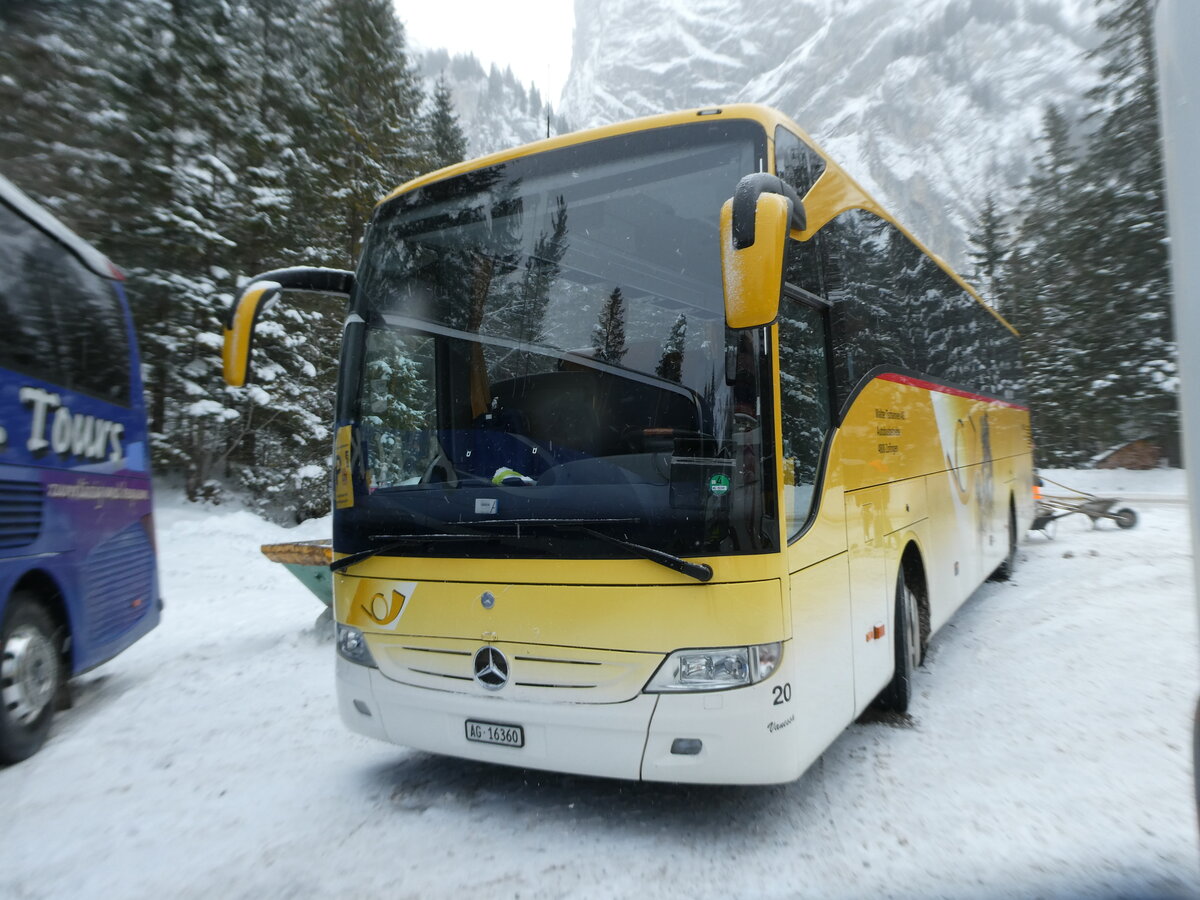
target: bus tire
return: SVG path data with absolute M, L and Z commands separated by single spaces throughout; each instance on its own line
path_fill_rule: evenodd
M 918 592 L 905 566 L 901 565 L 897 578 L 894 626 L 894 648 L 895 666 L 892 680 L 878 697 L 877 704 L 885 710 L 901 714 L 906 713 L 911 703 L 913 692 L 912 683 L 915 670 L 920 666 L 922 657 L 922 646 Z
M 64 669 L 53 620 L 44 606 L 28 591 L 17 591 L 10 599 L 0 635 L 0 763 L 10 764 L 22 761 L 39 750 L 47 738 L 56 703 L 64 680 Z
M 1001 563 L 988 578 L 989 581 L 1005 582 L 1010 580 L 1014 575 L 1017 561 L 1017 549 L 1018 545 L 1015 512 L 1014 508 L 1010 505 L 1010 513 L 1007 532 L 1008 542 L 1008 554 Z

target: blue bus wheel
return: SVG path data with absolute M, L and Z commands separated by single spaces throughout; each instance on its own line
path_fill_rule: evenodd
M 10 600 L 0 638 L 0 763 L 15 763 L 27 758 L 37 751 L 45 742 L 63 679 L 62 659 L 54 637 L 54 624 L 46 609 L 30 594 L 18 591 Z

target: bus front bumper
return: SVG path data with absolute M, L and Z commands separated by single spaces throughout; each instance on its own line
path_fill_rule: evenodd
M 797 746 L 800 724 L 781 714 L 771 680 L 745 688 L 708 694 L 641 694 L 625 702 L 606 704 L 541 703 L 517 701 L 415 687 L 390 680 L 374 668 L 357 665 L 338 656 L 337 687 L 340 716 L 351 730 L 371 737 L 425 751 L 493 763 L 574 774 L 635 780 L 721 784 L 759 784 L 789 782 L 802 774 Z M 469 721 L 509 729 L 519 725 L 523 745 L 517 748 L 468 740 Z

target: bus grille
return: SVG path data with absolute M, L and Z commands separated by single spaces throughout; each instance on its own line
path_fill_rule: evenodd
M 622 702 L 637 696 L 662 659 L 658 654 L 544 646 L 501 642 L 494 645 L 504 653 L 511 667 L 511 680 L 499 694 L 513 700 L 583 703 L 605 703 Z M 472 666 L 475 651 L 482 645 L 477 641 L 390 636 L 371 634 L 368 639 L 382 674 L 393 680 L 419 687 L 486 695 L 496 695 L 474 682 Z
M 93 549 L 84 566 L 85 593 L 90 621 L 90 633 L 93 641 L 103 643 L 113 640 L 139 620 L 146 612 L 153 601 L 154 569 L 154 550 L 144 528 L 140 523 L 134 523 Z
M 43 517 L 44 488 L 41 484 L 19 481 L 0 481 L 0 549 L 18 548 L 34 543 L 40 535 Z

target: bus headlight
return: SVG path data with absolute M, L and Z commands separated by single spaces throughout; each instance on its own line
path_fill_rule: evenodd
M 336 631 L 336 644 L 339 655 L 351 662 L 363 666 L 376 667 L 376 664 L 367 646 L 363 632 L 358 628 L 338 623 Z
M 644 689 L 646 693 L 707 691 L 720 690 L 750 685 L 768 678 L 778 666 L 782 657 L 782 642 L 742 647 L 686 650 L 675 651 L 663 663 Z

